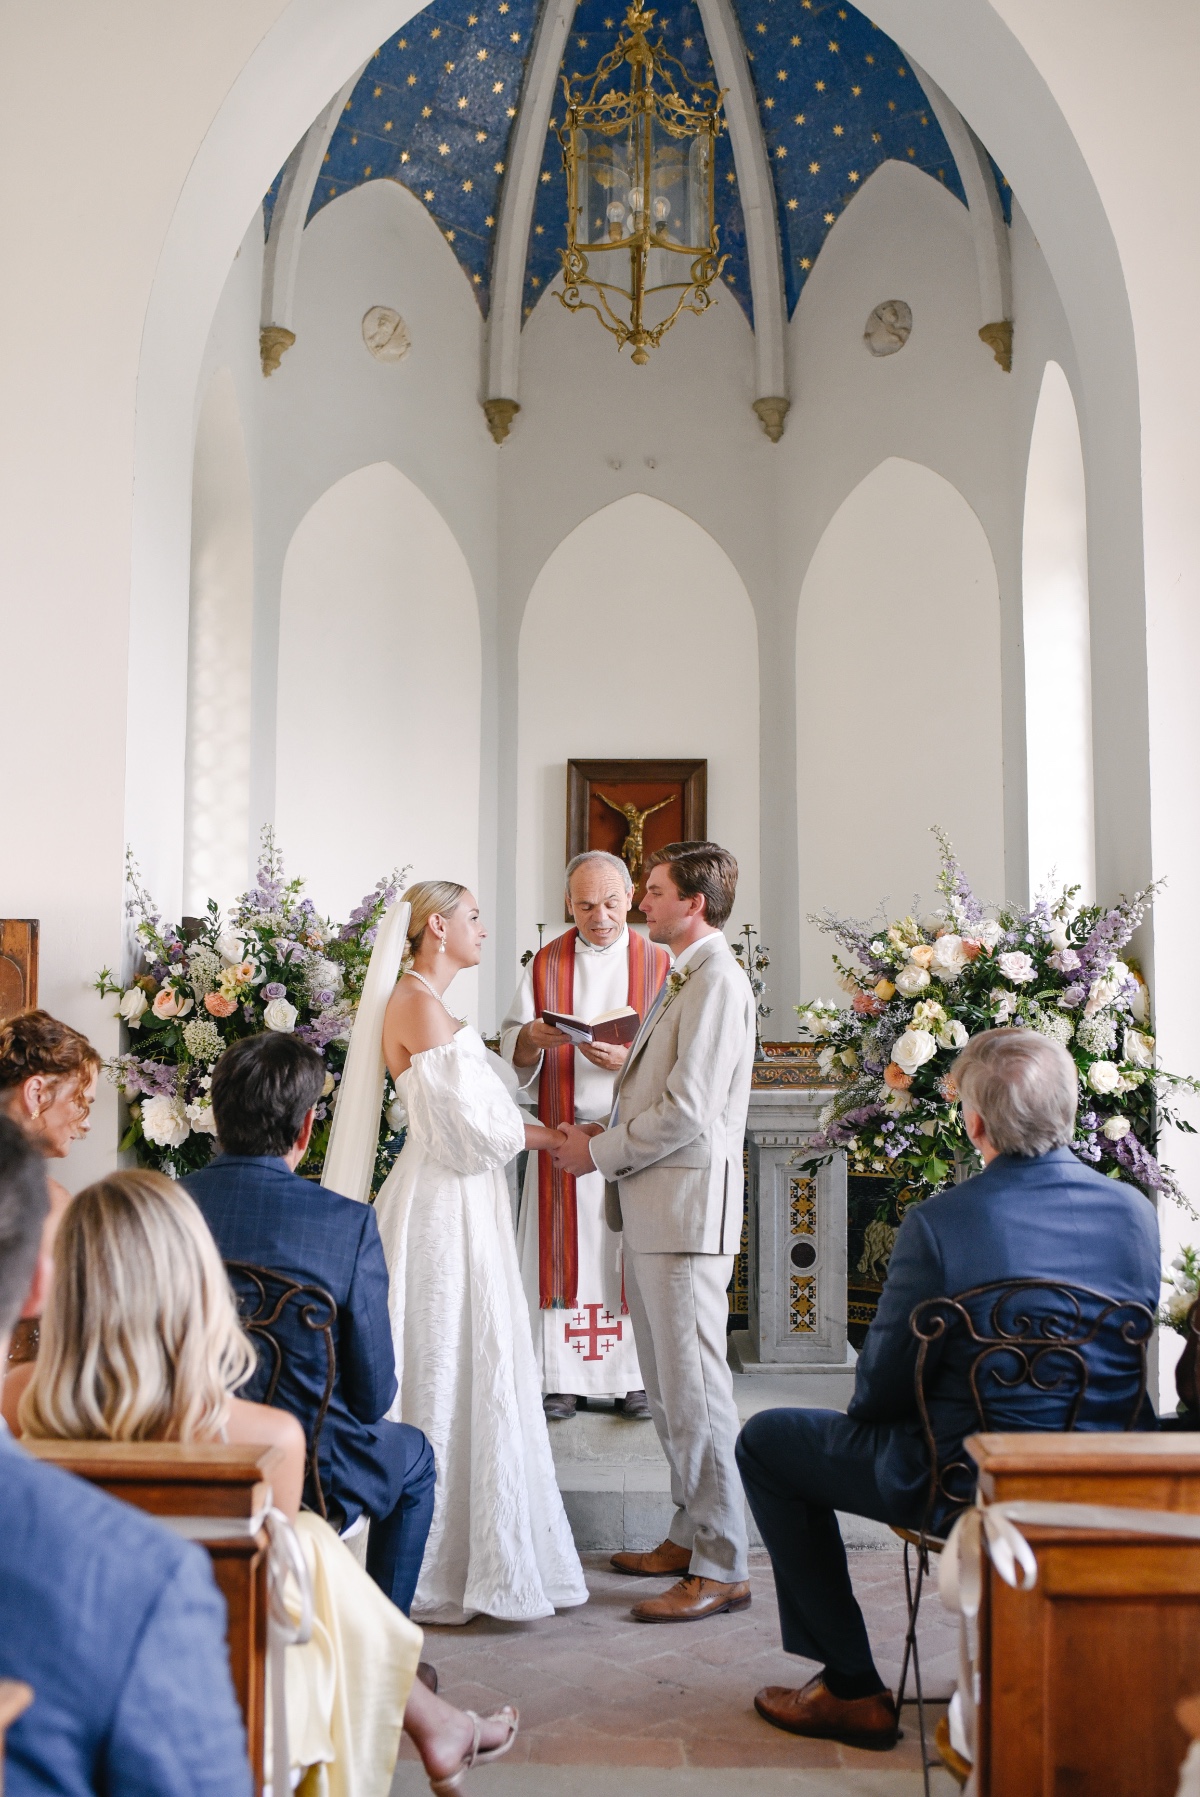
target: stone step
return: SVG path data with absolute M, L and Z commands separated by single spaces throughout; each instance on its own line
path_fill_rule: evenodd
M 674 1510 L 670 1494 L 669 1470 L 652 1423 L 632 1421 L 597 1401 L 570 1419 L 549 1423 L 550 1438 L 565 1507 L 579 1552 L 645 1551 L 664 1539 Z M 843 1409 L 853 1389 L 853 1367 L 843 1373 L 734 1375 L 735 1398 L 742 1421 L 766 1408 L 802 1406 Z M 856 1517 L 841 1517 L 846 1545 L 861 1548 L 894 1547 L 897 1540 L 886 1526 Z M 752 1518 L 746 1513 L 752 1550 L 763 1546 Z

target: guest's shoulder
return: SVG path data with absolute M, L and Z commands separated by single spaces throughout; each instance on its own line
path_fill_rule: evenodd
M 105 1582 L 157 1590 L 196 1550 L 149 1516 L 57 1466 L 41 1461 L 8 1438 L 0 1439 L 0 1504 L 6 1523 L 0 1534 L 0 1566 L 56 1566 L 64 1589 L 72 1583 L 72 1570 L 101 1557 L 109 1569 Z

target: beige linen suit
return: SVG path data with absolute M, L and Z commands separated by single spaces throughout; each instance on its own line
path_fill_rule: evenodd
M 743 1143 L 755 1044 L 753 997 L 749 983 L 720 933 L 705 937 L 683 958 L 682 976 L 670 975 L 659 1004 L 649 1015 L 618 1080 L 613 1124 L 591 1141 L 592 1160 L 605 1177 L 609 1227 L 624 1232 L 626 1295 L 652 1415 L 670 1467 L 675 1512 L 670 1539 L 691 1551 L 691 1573 L 729 1583 L 747 1577 L 747 1542 L 742 1491 L 733 1453 L 739 1425 L 726 1353 L 727 1287 L 743 1223 Z

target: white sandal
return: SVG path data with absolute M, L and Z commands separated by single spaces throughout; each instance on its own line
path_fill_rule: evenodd
M 507 1753 L 515 1741 L 519 1726 L 519 1712 L 513 1705 L 508 1705 L 484 1719 L 471 1709 L 465 1712 L 474 1727 L 472 1744 L 457 1771 L 443 1779 L 429 1779 L 430 1788 L 436 1797 L 447 1797 L 459 1791 L 468 1772 L 475 1767 L 496 1759 Z M 484 1720 L 505 1719 L 508 1725 L 507 1737 L 497 1746 L 485 1749 L 480 1747 L 481 1731 Z

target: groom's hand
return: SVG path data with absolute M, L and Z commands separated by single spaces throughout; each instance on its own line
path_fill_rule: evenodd
M 591 1153 L 591 1136 L 601 1132 L 594 1128 L 588 1130 L 574 1124 L 562 1125 L 562 1132 L 565 1139 L 562 1146 L 553 1152 L 554 1163 L 560 1170 L 578 1178 L 596 1170 Z

